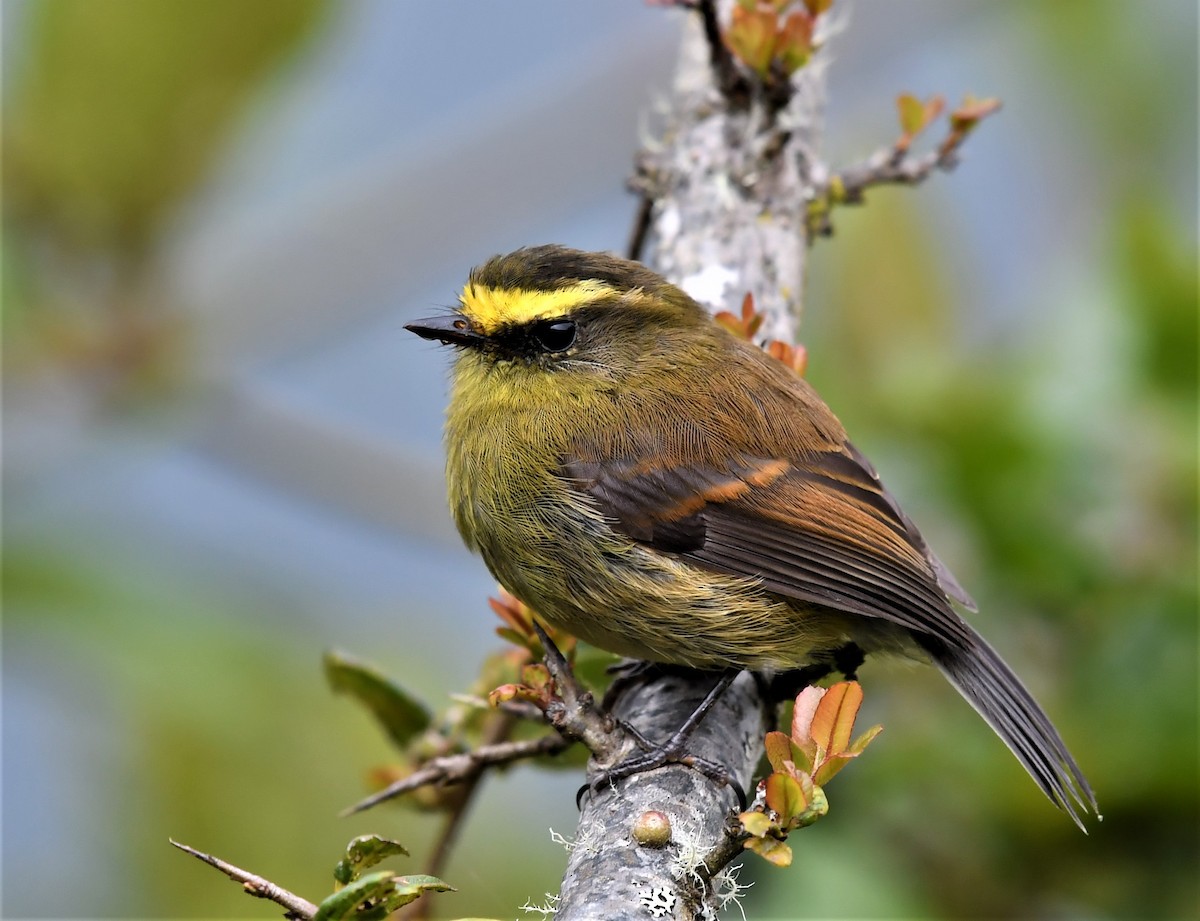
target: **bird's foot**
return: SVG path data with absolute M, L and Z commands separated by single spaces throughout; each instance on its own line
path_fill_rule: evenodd
M 747 803 L 745 792 L 737 781 L 723 765 L 688 752 L 686 746 L 696 728 L 738 674 L 737 670 L 726 671 L 689 717 L 670 738 L 661 744 L 654 743 L 627 722 L 621 724 L 642 750 L 642 754 L 636 754 L 612 767 L 601 771 L 578 791 L 576 799 L 578 806 L 585 792 L 597 792 L 606 785 L 628 777 L 672 764 L 681 764 L 696 770 L 720 786 L 730 786 L 737 795 L 743 810 Z

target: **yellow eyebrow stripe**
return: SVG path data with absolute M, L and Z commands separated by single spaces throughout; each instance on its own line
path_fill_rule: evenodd
M 489 335 L 506 326 L 520 325 L 541 319 L 560 317 L 568 313 L 576 306 L 601 297 L 620 294 L 619 290 L 603 282 L 587 280 L 552 291 L 541 291 L 522 289 L 504 289 L 474 285 L 468 281 L 460 297 L 463 312 L 479 332 Z

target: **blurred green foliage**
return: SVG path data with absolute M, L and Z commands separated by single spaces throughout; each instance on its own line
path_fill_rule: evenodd
M 42 0 L 27 7 L 26 47 L 5 118 L 5 166 L 9 208 L 32 216 L 67 249 L 142 252 L 152 241 L 166 211 L 195 188 L 258 84 L 317 22 L 325 0 L 207 0 L 201 3 L 130 0 L 114 3 Z

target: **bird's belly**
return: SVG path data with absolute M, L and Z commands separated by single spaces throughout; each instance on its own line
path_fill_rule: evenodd
M 493 515 L 476 503 L 474 539 L 492 573 L 508 589 L 550 623 L 595 646 L 625 656 L 706 669 L 728 668 L 785 669 L 806 664 L 815 652 L 836 648 L 847 641 L 841 617 L 766 593 L 756 578 L 739 578 L 699 568 L 680 558 L 638 545 L 614 530 L 594 508 L 578 498 L 548 501 L 544 491 L 526 503 L 517 502 Z

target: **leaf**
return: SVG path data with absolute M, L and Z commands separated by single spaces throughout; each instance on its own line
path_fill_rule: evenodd
M 440 892 L 447 891 L 455 891 L 453 887 L 436 877 L 422 874 L 406 876 L 397 876 L 393 878 L 393 890 L 385 900 L 389 914 L 396 909 L 413 901 L 425 892 L 432 891 Z
M 953 131 L 965 133 L 970 130 L 982 119 L 992 114 L 1000 108 L 1002 102 L 997 98 L 991 97 L 982 99 L 967 95 L 961 105 L 950 114 L 950 122 Z
M 346 848 L 346 857 L 339 861 L 334 870 L 334 877 L 340 884 L 345 885 L 357 878 L 362 871 L 374 866 L 386 858 L 397 855 L 410 856 L 406 848 L 398 842 L 376 835 L 365 835 L 353 839 Z
M 924 126 L 924 105 L 914 94 L 904 93 L 898 96 L 896 100 L 902 132 L 910 139 L 921 131 Z
M 767 75 L 773 55 L 776 41 L 777 21 L 775 14 L 771 10 L 748 9 L 740 5 L 733 8 L 729 27 L 725 33 L 725 41 L 731 52 L 762 77 Z
M 311 921 L 345 921 L 352 918 L 356 921 L 381 921 L 394 911 L 411 902 L 427 891 L 453 891 L 453 887 L 438 878 L 426 875 L 399 876 L 387 871 L 380 871 L 363 877 L 336 892 L 321 903 Z
M 776 866 L 783 867 L 789 866 L 792 861 L 792 852 L 789 846 L 784 842 L 772 837 L 759 838 L 753 837 L 744 842 L 745 849 L 753 851 Z
M 805 761 L 796 761 L 804 770 L 811 772 L 818 756 L 818 748 L 812 736 L 811 727 L 816 710 L 826 691 L 823 687 L 807 687 L 797 697 L 794 705 L 791 732 L 791 737 L 802 754 Z
M 363 877 L 335 892 L 320 903 L 311 921 L 343 921 L 351 917 L 358 919 L 375 916 L 357 910 L 363 902 L 380 900 L 390 889 L 395 875 L 387 871 L 381 871 Z
M 846 753 L 856 756 L 862 753 L 874 738 L 883 730 L 883 726 L 877 724 L 866 731 L 853 743 Z
M 33 213 L 37 228 L 52 244 L 70 250 L 139 252 L 153 240 L 162 218 L 188 198 L 225 151 L 228 138 L 245 127 L 249 106 L 319 24 L 328 0 L 254 2 L 219 0 L 181 4 L 146 0 L 122 3 L 37 3 L 28 5 L 22 32 L 21 79 L 6 84 L 4 120 L 5 205 L 18 214 Z
M 748 834 L 761 838 L 767 834 L 775 824 L 762 812 L 755 810 L 751 810 L 738 815 L 742 825 Z
M 785 73 L 792 74 L 808 61 L 813 50 L 813 21 L 806 12 L 796 11 L 786 17 L 778 35 L 775 47 L 775 53 L 783 67 Z
M 785 762 L 794 761 L 792 741 L 784 732 L 773 731 L 767 733 L 765 737 L 765 750 L 766 756 L 773 770 L 777 772 L 785 772 Z
M 854 723 L 863 698 L 861 687 L 856 681 L 845 681 L 831 686 L 818 704 L 811 721 L 810 732 L 818 747 L 830 755 L 843 753 L 849 746 Z
M 832 7 L 833 0 L 804 0 L 804 5 L 811 17 L 815 18 L 827 11 Z
M 329 651 L 324 658 L 324 666 L 327 679 L 334 692 L 348 694 L 366 706 L 383 727 L 395 744 L 402 748 L 429 726 L 432 720 L 432 713 L 423 703 L 412 697 L 373 665 L 336 651 Z
M 786 827 L 794 818 L 804 812 L 808 804 L 800 783 L 793 777 L 786 773 L 773 773 L 766 780 L 766 804 L 780 816 L 780 824 Z

